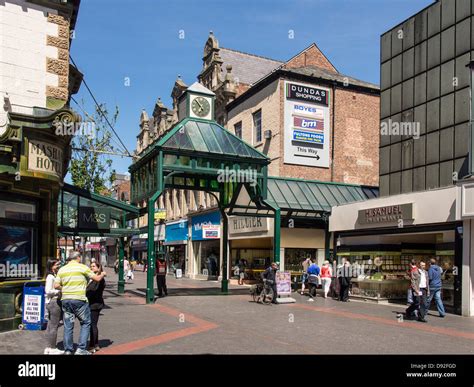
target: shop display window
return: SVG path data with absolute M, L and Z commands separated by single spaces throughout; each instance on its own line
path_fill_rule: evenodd
M 302 272 L 302 262 L 307 258 L 311 259 L 316 258 L 317 254 L 317 249 L 305 249 L 285 248 L 285 270 L 292 272 Z
M 198 273 L 196 274 L 206 275 L 210 277 L 217 277 L 219 274 L 220 250 L 220 241 L 212 241 L 194 242 L 194 250 L 195 254 Z

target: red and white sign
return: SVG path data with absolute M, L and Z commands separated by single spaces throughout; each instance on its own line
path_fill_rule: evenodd
M 219 239 L 220 237 L 220 226 L 218 225 L 204 225 L 203 223 L 202 227 L 203 239 Z

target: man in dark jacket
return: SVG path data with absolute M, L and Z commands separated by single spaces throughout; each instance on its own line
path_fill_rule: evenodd
M 349 291 L 351 283 L 352 275 L 351 265 L 349 261 L 345 261 L 342 267 L 339 268 L 337 273 L 339 284 L 340 291 L 339 294 L 339 301 L 349 302 Z
M 445 317 L 445 311 L 443 303 L 441 298 L 442 278 L 441 279 L 442 273 L 442 269 L 438 266 L 435 258 L 430 259 L 430 267 L 428 271 L 429 281 L 429 296 L 427 304 L 428 304 L 427 308 L 429 309 L 431 302 L 434 297 L 439 314 L 440 317 Z
M 270 266 L 262 273 L 262 279 L 269 281 L 269 286 L 272 288 L 273 292 L 273 298 L 272 303 L 276 303 L 277 296 L 276 275 L 278 268 L 277 264 L 273 261 Z

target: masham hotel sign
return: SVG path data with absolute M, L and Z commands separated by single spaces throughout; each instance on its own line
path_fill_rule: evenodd
M 59 178 L 62 178 L 64 157 L 63 156 L 63 151 L 60 147 L 41 141 L 29 139 L 28 170 L 41 172 L 53 175 Z

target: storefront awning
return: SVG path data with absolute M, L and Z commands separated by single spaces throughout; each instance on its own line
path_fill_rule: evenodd
M 268 177 L 268 198 L 266 202 L 281 209 L 281 216 L 290 216 L 298 218 L 320 218 L 331 213 L 331 208 L 338 205 L 370 199 L 378 197 L 379 191 L 377 187 L 372 187 L 349 184 L 325 182 L 290 178 Z M 267 208 L 259 208 L 251 203 L 250 195 L 243 185 L 241 189 L 230 214 L 234 215 L 251 216 L 272 216 L 272 211 Z
M 69 184 L 65 183 L 59 195 L 58 212 L 58 235 L 119 237 L 130 236 L 139 233 L 139 230 L 128 227 L 127 222 L 138 217 L 139 213 L 139 208 L 118 200 L 91 192 Z

